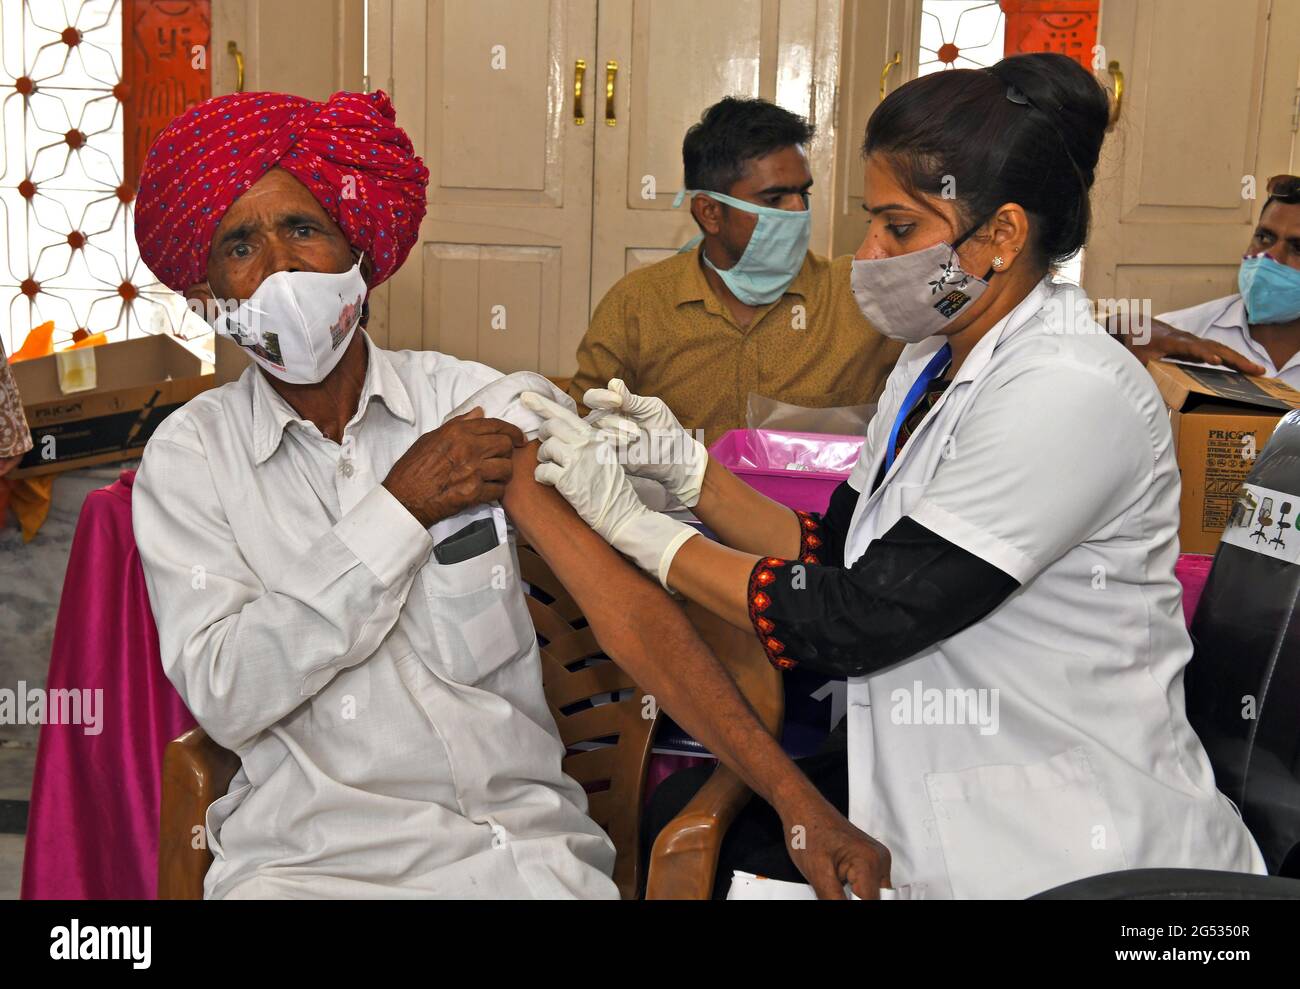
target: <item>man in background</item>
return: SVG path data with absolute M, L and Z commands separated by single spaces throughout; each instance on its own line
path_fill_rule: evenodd
M 703 429 L 707 446 L 728 429 L 745 427 L 748 395 L 755 393 L 799 406 L 823 408 L 874 402 L 902 346 L 878 334 L 858 311 L 850 287 L 850 256 L 829 260 L 809 251 L 809 192 L 813 182 L 804 148 L 813 135 L 813 126 L 801 117 L 765 100 L 727 97 L 709 108 L 684 137 L 683 158 L 686 194 L 701 235 L 697 246 L 623 277 L 600 302 L 578 351 L 578 367 L 568 391 L 579 402 L 587 389 L 605 387 L 610 378 L 622 378 L 630 392 L 661 397 L 688 429 Z
M 1280 175 L 1270 179 L 1267 188 L 1268 196 L 1238 272 L 1239 292 L 1192 307 L 1159 315 L 1157 320 L 1202 339 L 1223 344 L 1255 365 L 1251 373 L 1275 377 L 1296 388 L 1300 388 L 1300 176 Z

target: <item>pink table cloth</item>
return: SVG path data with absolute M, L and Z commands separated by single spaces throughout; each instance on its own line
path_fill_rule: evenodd
M 161 667 L 158 639 L 131 525 L 131 491 L 135 470 L 125 470 L 114 484 L 90 493 L 83 506 L 72 545 L 55 628 L 47 686 L 51 690 L 103 690 L 98 734 L 87 734 L 83 725 L 43 725 L 40 733 L 30 807 L 21 894 L 24 899 L 146 899 L 155 898 L 162 759 L 166 744 L 196 724 Z

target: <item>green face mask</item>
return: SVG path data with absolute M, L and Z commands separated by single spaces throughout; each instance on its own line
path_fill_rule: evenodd
M 704 255 L 704 262 L 720 276 L 729 289 L 741 302 L 751 306 L 765 305 L 778 299 L 796 276 L 804 263 L 810 237 L 811 212 L 809 208 L 799 211 L 764 207 L 709 190 L 681 190 L 674 201 L 674 207 L 679 207 L 687 195 L 704 195 L 757 216 L 758 220 L 747 246 L 739 261 L 730 269 L 720 270 Z M 692 247 L 701 240 L 702 236 L 696 238 L 687 246 Z

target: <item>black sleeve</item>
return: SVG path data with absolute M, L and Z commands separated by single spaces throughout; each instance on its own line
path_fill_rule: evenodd
M 870 674 L 902 661 L 960 631 L 987 615 L 1020 586 L 1014 579 L 991 564 L 944 539 L 908 517 L 903 517 L 881 538 L 873 541 L 851 569 L 831 563 L 762 558 L 751 572 L 748 591 L 749 614 L 770 661 L 784 670 L 799 665 L 837 678 Z M 843 538 L 839 542 L 839 560 L 843 558 Z
M 818 563 L 825 566 L 842 566 L 847 535 L 860 493 L 845 480 L 836 488 L 824 513 L 808 513 L 796 511 L 801 527 L 801 544 L 798 556 L 800 563 Z

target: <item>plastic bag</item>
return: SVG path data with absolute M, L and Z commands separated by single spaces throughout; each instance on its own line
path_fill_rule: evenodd
M 747 401 L 747 425 L 751 430 L 760 429 L 842 435 L 865 436 L 866 428 L 878 407 L 873 403 L 860 405 L 825 408 L 809 408 L 791 404 L 751 392 Z

